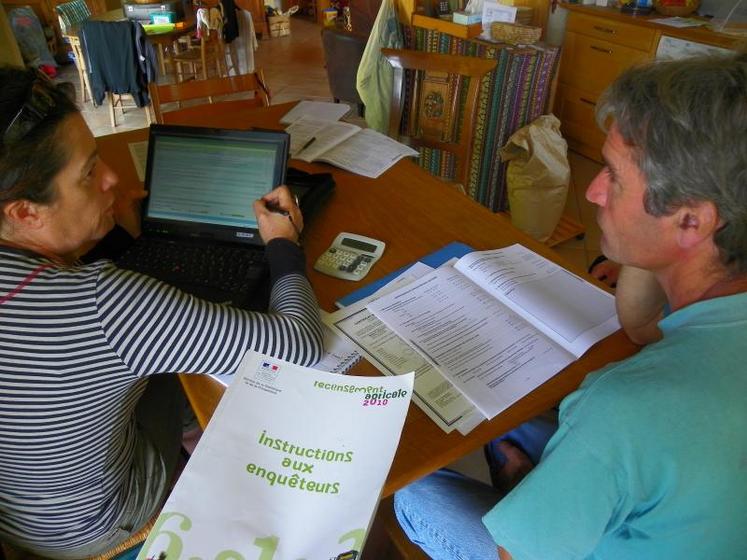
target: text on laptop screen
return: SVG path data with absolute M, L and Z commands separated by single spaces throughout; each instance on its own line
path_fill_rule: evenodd
M 256 143 L 224 138 L 171 137 L 157 137 L 153 153 L 150 197 L 147 218 L 187 221 L 238 227 L 256 228 L 257 224 L 252 203 L 275 187 L 274 181 L 277 153 L 277 145 Z

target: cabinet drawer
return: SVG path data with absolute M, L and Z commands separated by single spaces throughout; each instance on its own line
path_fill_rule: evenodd
M 653 47 L 656 31 L 648 28 L 616 21 L 609 19 L 595 17 L 583 14 L 571 13 L 568 20 L 566 31 L 579 33 L 621 45 L 644 51 L 650 51 Z
M 563 59 L 561 64 L 560 81 L 572 86 L 598 95 L 627 68 L 648 59 L 648 53 L 634 49 L 573 32 L 567 32 L 564 46 Z
M 561 121 L 561 130 L 570 147 L 597 161 L 601 161 L 601 150 L 606 134 L 597 126 L 595 115 L 597 97 L 590 93 L 576 88 L 560 85 L 556 96 L 555 113 Z

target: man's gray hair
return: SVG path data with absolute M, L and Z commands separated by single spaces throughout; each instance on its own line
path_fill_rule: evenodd
M 597 110 L 597 121 L 603 129 L 614 120 L 625 142 L 634 147 L 638 165 L 646 177 L 648 186 L 644 203 L 647 212 L 655 216 L 669 215 L 683 205 L 705 201 L 714 202 L 723 225 L 714 237 L 724 264 L 736 274 L 747 272 L 747 52 L 731 56 L 721 57 L 701 57 L 675 61 L 653 63 L 628 70 L 615 81 L 601 98 Z

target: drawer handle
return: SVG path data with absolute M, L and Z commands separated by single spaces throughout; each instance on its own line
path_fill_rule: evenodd
M 613 54 L 613 50 L 611 49 L 607 49 L 600 47 L 592 45 L 591 44 L 590 48 L 599 52 L 601 52 L 607 54 Z
M 584 103 L 592 106 L 596 106 L 596 103 L 588 99 L 582 97 L 581 96 L 580 101 Z
M 594 25 L 593 28 L 598 31 L 605 33 L 612 34 L 616 34 L 616 30 L 610 28 Z

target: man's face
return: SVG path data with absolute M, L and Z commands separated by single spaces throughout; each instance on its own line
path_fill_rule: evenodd
M 616 126 L 612 125 L 602 150 L 602 154 L 606 165 L 592 181 L 586 192 L 586 199 L 598 206 L 597 220 L 602 232 L 600 243 L 602 252 L 610 259 L 620 263 L 654 270 L 670 254 L 667 249 L 673 240 L 671 225 L 673 218 L 668 216 L 656 217 L 646 213 L 644 206 L 644 197 L 647 187 L 645 177 L 635 161 L 633 148 L 625 143 Z

